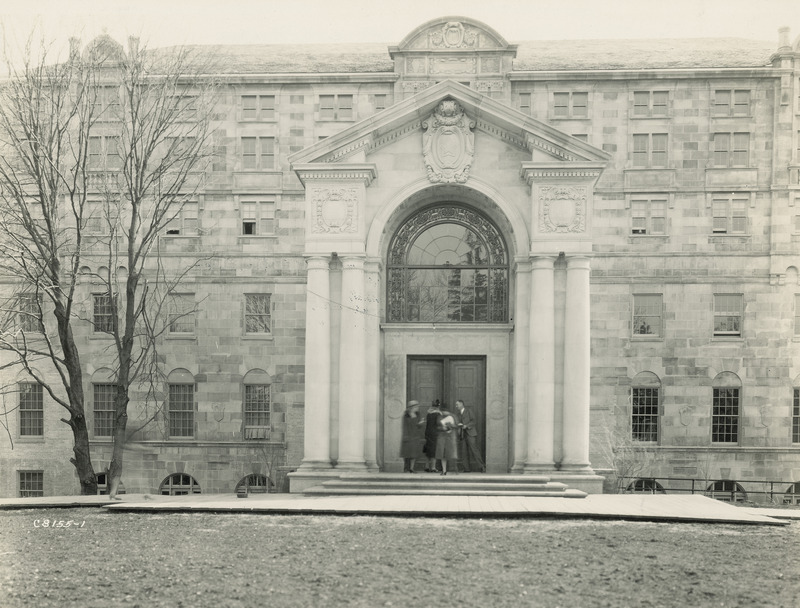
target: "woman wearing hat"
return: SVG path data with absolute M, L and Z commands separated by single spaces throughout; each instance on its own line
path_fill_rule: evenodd
M 414 473 L 415 462 L 418 452 L 421 440 L 419 425 L 423 422 L 418 420 L 419 406 L 419 402 L 415 400 L 411 400 L 408 404 L 402 419 L 402 433 L 400 455 L 404 460 L 404 472 L 410 473 Z

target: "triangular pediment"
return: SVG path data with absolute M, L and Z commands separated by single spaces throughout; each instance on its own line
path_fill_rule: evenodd
M 571 163 L 607 163 L 611 157 L 607 153 L 545 123 L 535 119 L 455 81 L 447 80 L 426 88 L 416 94 L 313 145 L 295 153 L 289 159 L 293 167 L 319 163 L 341 163 L 364 162 L 371 153 L 404 137 L 418 137 L 441 102 L 450 99 L 456 101 L 467 118 L 474 123 L 474 130 L 482 132 L 530 154 L 530 160 Z

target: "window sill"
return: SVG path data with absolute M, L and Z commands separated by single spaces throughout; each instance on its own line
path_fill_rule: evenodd
M 567 120 L 576 121 L 591 121 L 591 117 L 585 116 L 578 117 L 568 116 L 552 116 L 548 118 L 548 121 L 563 121 Z
M 244 244 L 252 240 L 257 242 L 262 241 L 276 240 L 279 236 L 274 234 L 270 234 L 268 235 L 239 235 L 237 238 L 237 243 Z
M 250 340 L 271 341 L 275 340 L 273 334 L 245 334 L 240 337 L 244 340 Z
M 633 342 L 646 342 L 650 343 L 655 342 L 663 342 L 665 337 L 659 336 L 653 335 L 655 336 L 641 335 L 634 335 L 629 339 Z
M 667 121 L 671 120 L 672 116 L 668 114 L 662 115 L 629 115 L 630 120 L 646 120 L 659 121 L 657 120 Z
M 732 343 L 743 342 L 744 340 L 741 335 L 737 336 L 730 336 L 716 335 L 711 337 L 711 342 L 724 343 Z
M 166 340 L 175 340 L 182 341 L 180 340 L 189 341 L 196 341 L 197 337 L 196 334 L 168 334 L 163 338 Z
M 728 244 L 736 242 L 743 243 L 749 242 L 752 237 L 748 234 L 719 234 L 708 235 L 708 244 L 720 244 L 724 243 Z
M 268 124 L 275 124 L 279 121 L 276 117 L 270 118 L 245 118 L 239 117 L 236 121 L 240 123 L 251 124 L 259 124 L 263 123 Z
M 89 339 L 92 340 L 113 340 L 113 336 L 112 334 L 104 333 L 93 333 L 89 335 Z
M 670 235 L 663 234 L 628 234 L 628 242 L 633 243 L 639 240 L 647 241 L 648 240 L 660 240 L 666 242 L 670 239 Z
M 45 439 L 44 435 L 40 436 L 20 436 L 16 438 L 17 443 L 28 444 L 40 444 L 45 443 Z

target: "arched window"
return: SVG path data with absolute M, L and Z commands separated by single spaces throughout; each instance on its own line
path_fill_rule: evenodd
M 194 494 L 201 494 L 201 489 L 199 484 L 191 475 L 179 473 L 175 473 L 170 475 L 162 481 L 159 490 L 161 495 L 167 495 L 172 496 Z
M 734 481 L 730 480 L 719 480 L 709 485 L 706 490 L 705 494 L 715 499 L 727 502 L 743 502 L 747 500 L 747 494 L 741 485 Z
M 271 377 L 266 371 L 259 369 L 249 370 L 243 380 L 244 389 L 243 402 L 243 433 L 244 439 L 270 439 L 271 397 Z
M 639 478 L 630 483 L 626 489 L 626 492 L 633 493 L 665 494 L 666 493 L 662 485 L 658 483 L 655 479 L 649 478 Z
M 497 227 L 480 213 L 454 204 L 440 204 L 422 210 L 402 225 L 393 238 L 388 253 L 387 316 L 388 322 L 428 322 L 447 323 L 470 322 L 489 323 L 508 322 L 508 289 L 509 265 L 506 245 Z
M 168 376 L 168 387 L 169 391 L 168 404 L 168 427 L 169 437 L 194 437 L 194 378 L 190 372 L 184 369 L 175 369 Z
M 651 442 L 659 442 L 659 403 L 661 382 L 657 375 L 651 372 L 641 372 L 633 378 L 631 390 L 631 437 L 634 441 Z
M 262 474 L 250 474 L 241 479 L 237 485 L 235 491 L 238 493 L 246 488 L 247 488 L 250 493 L 265 493 L 269 492 L 269 488 L 273 486 L 273 482 L 266 476 Z
M 796 482 L 789 486 L 786 491 L 783 498 L 783 504 L 796 505 L 800 504 L 800 482 Z
M 737 375 L 731 372 L 722 372 L 715 377 L 713 381 L 712 424 L 712 435 L 711 439 L 713 443 L 739 443 L 739 422 L 741 406 L 741 381 Z

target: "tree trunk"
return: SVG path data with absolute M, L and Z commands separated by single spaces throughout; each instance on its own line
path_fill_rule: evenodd
M 108 490 L 111 498 L 116 498 L 119 488 L 123 468 L 124 448 L 126 443 L 127 423 L 128 388 L 126 384 L 117 384 L 115 395 L 115 416 L 113 432 L 113 443 L 112 456 L 107 476 L 108 478 Z
M 73 457 L 69 460 L 75 467 L 79 479 L 81 491 L 81 495 L 97 495 L 97 480 L 91 460 L 88 429 L 87 429 L 85 416 L 81 415 L 73 415 L 68 422 L 69 425 L 72 429 L 74 438 Z

